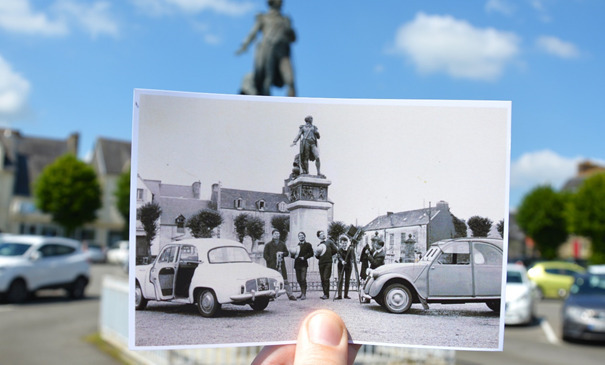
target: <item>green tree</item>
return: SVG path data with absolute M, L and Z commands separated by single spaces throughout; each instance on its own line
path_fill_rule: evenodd
M 564 242 L 567 237 L 566 222 L 564 210 L 566 204 L 565 196 L 556 192 L 549 186 L 539 186 L 530 191 L 523 199 L 518 209 L 516 219 L 519 226 L 525 233 L 525 234 L 533 239 L 536 247 L 544 259 L 553 259 L 557 257 L 557 251 L 559 246 Z
M 601 173 L 586 179 L 577 192 L 570 199 L 566 212 L 568 219 L 568 226 L 571 232 L 584 236 L 590 239 L 592 244 L 592 256 L 590 259 L 591 263 L 598 264 L 605 263 L 605 173 Z
M 101 189 L 95 171 L 87 164 L 79 160 L 73 154 L 67 154 L 58 158 L 44 169 L 35 183 L 34 192 L 37 206 L 42 211 L 51 215 L 53 221 L 64 228 L 67 236 L 71 236 L 76 228 L 96 219 L 96 212 L 101 206 Z
M 496 227 L 499 234 L 500 234 L 501 238 L 504 238 L 504 219 L 503 219 L 499 221 Z
M 472 232 L 473 237 L 487 237 L 490 231 L 493 222 L 487 217 L 474 216 L 468 219 L 468 225 Z
M 274 216 L 271 220 L 271 224 L 273 228 L 278 230 L 280 232 L 280 236 L 284 241 L 288 236 L 290 228 L 290 220 L 289 216 L 283 215 L 277 215 L 279 216 Z
M 339 236 L 347 232 L 347 227 L 343 222 L 339 221 L 334 221 L 329 224 L 327 233 L 328 237 L 334 241 L 335 242 L 337 242 Z
M 455 230 L 455 238 L 467 237 L 467 226 L 464 220 L 457 218 L 455 215 L 451 214 Z
M 252 216 L 247 219 L 246 228 L 247 235 L 251 237 L 252 243 L 251 252 L 254 252 L 255 248 L 256 242 L 261 239 L 265 232 L 265 222 L 259 217 Z
M 128 239 L 129 227 L 130 203 L 130 170 L 129 170 L 122 173 L 119 177 L 117 182 L 117 186 L 114 194 L 117 200 L 116 205 L 118 211 L 123 218 L 125 223 L 124 229 L 122 234 L 124 239 Z
M 153 202 L 149 202 L 137 209 L 137 219 L 140 220 L 142 225 L 145 232 L 145 237 L 147 245 L 146 250 L 148 255 L 150 255 L 150 245 L 154 238 L 156 237 L 158 229 L 159 228 L 157 222 L 162 212 L 161 208 L 158 203 Z
M 196 238 L 208 238 L 212 237 L 213 233 L 213 229 L 219 226 L 223 223 L 223 218 L 219 211 L 208 209 L 202 209 L 197 213 L 189 218 L 186 223 L 186 227 L 190 229 L 192 236 Z
M 247 228 L 246 230 L 248 220 L 250 216 L 246 213 L 242 213 L 235 217 L 234 222 L 235 229 L 239 242 L 242 244 L 244 239 L 247 234 Z

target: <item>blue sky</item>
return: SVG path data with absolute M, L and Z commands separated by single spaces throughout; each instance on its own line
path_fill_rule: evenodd
M 515 207 L 524 193 L 538 184 L 550 183 L 556 188 L 575 173 L 577 162 L 585 159 L 604 164 L 605 106 L 605 28 L 602 24 L 605 2 L 598 0 L 520 0 L 414 1 L 387 0 L 375 2 L 351 0 L 309 1 L 284 0 L 283 12 L 291 17 L 298 37 L 292 51 L 299 97 L 415 99 L 512 100 L 511 207 Z M 138 88 L 227 94 L 237 93 L 243 75 L 251 70 L 253 47 L 245 55 L 234 55 L 252 26 L 255 13 L 267 11 L 266 1 L 247 0 L 51 0 L 47 1 L 1 0 L 0 5 L 0 126 L 15 128 L 25 135 L 65 138 L 73 131 L 81 134 L 81 157 L 88 155 L 97 137 L 130 140 L 131 130 L 133 89 Z M 273 90 L 274 95 L 283 95 L 283 90 Z

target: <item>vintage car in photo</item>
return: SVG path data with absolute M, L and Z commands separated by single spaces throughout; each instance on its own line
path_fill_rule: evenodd
M 502 240 L 489 238 L 460 238 L 443 240 L 432 244 L 423 257 L 417 262 L 388 264 L 369 271 L 368 278 L 360 293 L 362 302 L 368 302 L 372 299 L 391 313 L 405 313 L 413 303 L 421 303 L 426 310 L 429 303 L 455 303 L 484 302 L 492 310 L 499 312 L 501 305 L 503 259 Z
M 249 305 L 253 310 L 260 311 L 264 310 L 271 300 L 285 293 L 283 278 L 280 273 L 253 262 L 244 246 L 239 242 L 223 239 L 210 238 L 206 239 L 189 239 L 170 243 L 163 247 L 153 262 L 147 265 L 138 265 L 135 269 L 135 306 L 137 310 L 145 309 L 148 300 L 195 304 L 200 314 L 205 317 L 211 317 L 217 314 L 223 304 Z

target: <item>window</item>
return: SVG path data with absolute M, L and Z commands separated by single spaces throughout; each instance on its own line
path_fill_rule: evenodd
M 285 212 L 287 209 L 286 203 L 284 202 L 280 202 L 278 205 L 278 210 L 281 212 Z
M 174 262 L 175 258 L 176 251 L 176 247 L 174 246 L 170 246 L 165 249 L 158 260 L 158 262 L 162 262 L 167 263 Z
M 43 258 L 49 257 L 67 255 L 73 253 L 76 249 L 72 247 L 59 244 L 48 244 L 41 246 L 38 250 L 40 253 Z
M 241 198 L 239 198 L 234 201 L 234 206 L 236 209 L 240 209 L 240 210 L 244 208 L 244 200 Z
M 497 249 L 486 244 L 480 243 L 475 243 L 473 247 L 473 260 L 476 265 L 502 265 L 502 255 Z
M 144 190 L 142 189 L 137 189 L 137 200 L 143 200 L 144 198 Z
M 258 202 L 257 200 L 256 206 L 257 204 L 257 209 L 261 211 L 262 211 L 266 208 L 265 207 L 266 204 L 264 200 L 259 200 Z
M 466 265 L 470 264 L 470 255 L 469 246 L 468 242 L 455 242 L 446 246 L 443 251 L 437 262 L 441 264 L 456 265 Z
M 185 217 L 181 214 L 175 219 L 175 223 L 177 227 L 177 233 L 184 233 L 184 229 L 185 221 L 186 221 Z
M 198 262 L 198 254 L 197 250 L 195 246 L 188 245 L 184 245 L 181 249 L 180 260 L 178 261 L 182 263 L 185 262 Z
M 210 250 L 208 254 L 208 258 L 210 263 L 214 264 L 240 262 L 251 262 L 250 258 L 247 251 L 242 247 L 221 247 Z

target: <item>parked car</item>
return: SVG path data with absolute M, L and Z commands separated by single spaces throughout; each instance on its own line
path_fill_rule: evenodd
M 217 314 L 223 304 L 250 305 L 255 311 L 262 311 L 267 307 L 270 301 L 285 293 L 284 282 L 279 272 L 253 262 L 242 244 L 231 240 L 211 238 L 207 239 L 189 239 L 170 243 L 161 249 L 160 253 L 152 263 L 147 265 L 139 265 L 135 267 L 135 306 L 137 310 L 144 309 L 149 300 L 195 304 L 200 314 L 205 317 L 211 317 Z
M 82 249 L 86 254 L 89 259 L 91 263 L 103 263 L 107 261 L 106 252 L 106 248 L 98 243 L 92 242 L 82 242 Z
M 360 293 L 362 302 L 368 302 L 373 299 L 391 313 L 405 313 L 413 303 L 421 303 L 426 310 L 429 303 L 451 303 L 484 302 L 490 309 L 499 312 L 502 289 L 502 275 L 503 261 L 502 240 L 485 238 L 460 238 L 458 239 L 449 239 L 433 243 L 424 256 L 416 263 L 399 263 L 385 265 L 369 271 L 368 279 Z
M 20 303 L 26 301 L 31 293 L 41 289 L 52 288 L 64 288 L 71 297 L 76 299 L 84 296 L 85 289 L 89 281 L 90 266 L 86 254 L 81 250 L 79 242 L 71 239 L 56 237 L 44 237 L 40 236 L 1 234 L 0 239 L 0 292 L 9 302 Z
M 116 246 L 112 248 L 107 251 L 107 262 L 113 264 L 118 264 L 124 266 L 127 264 L 129 256 L 129 241 L 125 240 L 126 241 L 119 241 Z
M 529 280 L 525 267 L 518 264 L 508 264 L 507 267 L 505 325 L 529 324 L 534 320 L 536 311 L 535 306 L 537 294 L 535 291 L 535 284 Z
M 571 287 L 569 295 L 564 302 L 562 310 L 562 332 L 564 340 L 570 340 L 574 339 L 583 340 L 605 341 L 605 274 L 596 274 L 589 273 L 576 275 L 574 283 Z
M 540 298 L 563 298 L 567 295 L 574 280 L 574 275 L 585 272 L 584 268 L 572 262 L 558 261 L 544 261 L 537 263 L 528 270 L 528 276 L 532 281 L 536 283 L 538 294 Z

